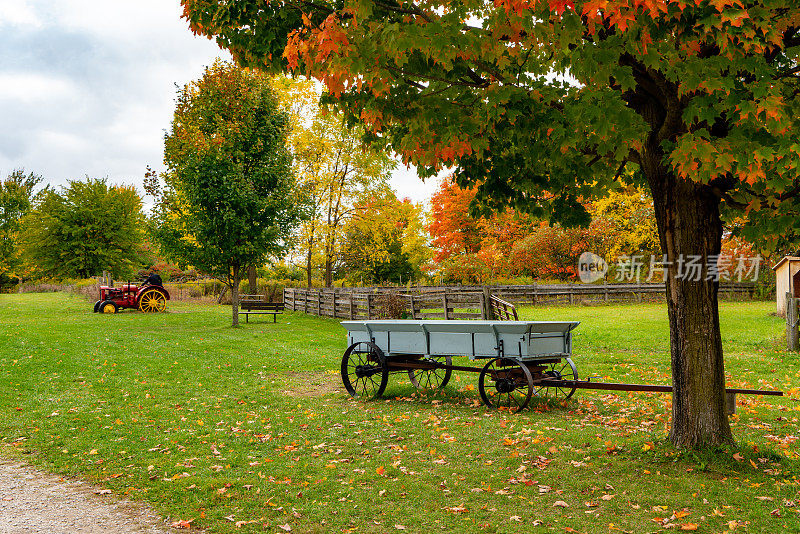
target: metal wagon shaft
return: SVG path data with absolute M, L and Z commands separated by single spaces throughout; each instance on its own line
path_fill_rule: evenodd
M 572 332 L 579 322 L 507 321 L 368 320 L 364 321 L 345 321 L 341 323 L 347 331 L 348 347 L 341 360 L 341 374 L 345 387 L 351 395 L 359 397 L 379 397 L 387 386 L 389 374 L 406 373 L 414 386 L 421 389 L 440 388 L 447 384 L 453 371 L 479 373 L 478 388 L 485 405 L 519 411 L 526 407 L 533 396 L 569 399 L 578 388 L 618 391 L 644 391 L 672 393 L 673 387 L 664 385 L 605 383 L 579 379 L 577 369 L 571 358 L 572 346 Z M 781 391 L 727 388 L 728 413 L 735 412 L 735 394 L 783 395 Z M 482 366 L 453 365 L 452 357 L 466 356 L 473 361 L 488 361 Z

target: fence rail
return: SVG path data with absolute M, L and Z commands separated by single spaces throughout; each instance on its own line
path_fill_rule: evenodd
M 445 319 L 469 318 L 473 319 L 490 318 L 492 313 L 488 304 L 492 296 L 519 305 L 584 304 L 611 302 L 632 302 L 637 303 L 663 300 L 665 291 L 664 283 L 656 284 L 614 284 L 592 285 L 575 284 L 549 285 L 485 286 L 466 286 L 448 287 L 440 286 L 306 289 L 296 288 L 285 288 L 283 296 L 286 309 L 320 316 L 347 319 L 365 319 L 396 318 L 402 316 L 418 319 L 440 318 Z M 719 292 L 720 298 L 751 298 L 755 290 L 754 285 L 745 283 L 720 284 Z

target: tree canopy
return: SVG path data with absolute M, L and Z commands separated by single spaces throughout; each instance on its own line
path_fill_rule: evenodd
M 67 278 L 88 278 L 100 275 L 104 269 L 121 278 L 132 276 L 142 265 L 142 245 L 145 229 L 145 220 L 142 210 L 142 201 L 133 186 L 109 186 L 105 179 L 88 179 L 84 181 L 69 181 L 67 186 L 60 190 L 46 189 L 38 198 L 33 209 L 23 218 L 21 241 L 24 259 L 31 273 L 44 277 Z
M 404 1 L 346 0 L 339 2 L 258 3 L 247 0 L 181 0 L 192 30 L 215 38 L 245 64 L 309 74 L 324 82 L 338 107 L 370 129 L 373 141 L 388 146 L 430 175 L 445 165 L 454 167 L 458 184 L 478 186 L 478 202 L 488 209 L 507 206 L 569 224 L 589 222 L 582 200 L 602 196 L 619 181 L 628 181 L 625 168 L 632 165 L 635 182 L 650 188 L 667 274 L 667 296 L 672 352 L 673 414 L 670 438 L 679 447 L 733 441 L 724 408 L 725 375 L 717 305 L 718 281 L 706 278 L 709 266 L 721 251 L 722 219 L 737 210 L 746 218 L 741 231 L 768 246 L 776 242 L 771 236 L 799 224 L 798 209 L 800 150 L 800 7 L 795 0 L 587 0 Z M 700 281 L 685 278 L 680 267 L 688 256 L 698 257 L 704 266 Z
M 362 285 L 383 282 L 404 283 L 419 279 L 422 274 L 422 268 L 429 256 L 423 225 L 422 205 L 413 203 L 408 199 L 399 200 L 393 192 L 387 192 L 378 197 L 363 200 L 356 204 L 355 216 L 348 221 L 344 228 L 343 250 L 342 255 L 349 279 Z
M 231 287 L 233 296 L 233 325 L 238 324 L 238 287 L 247 267 L 277 256 L 287 249 L 294 229 L 302 215 L 303 199 L 291 170 L 291 157 L 286 145 L 289 117 L 279 110 L 268 77 L 218 60 L 205 71 L 200 79 L 186 85 L 179 91 L 171 130 L 165 137 L 165 162 L 168 168 L 162 176 L 165 186 L 162 192 L 151 176 L 147 189 L 159 199 L 154 216 L 157 236 L 166 255 L 184 265 L 189 264 L 219 278 Z
M 34 173 L 25 174 L 22 169 L 12 171 L 0 184 L 0 289 L 9 284 L 19 279 L 19 269 L 21 265 L 21 256 L 19 252 L 19 233 L 22 219 L 33 206 L 35 188 L 41 182 L 42 178 Z

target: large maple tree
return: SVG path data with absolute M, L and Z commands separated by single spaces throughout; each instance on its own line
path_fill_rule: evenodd
M 724 407 L 724 369 L 717 306 L 717 282 L 679 278 L 680 256 L 697 255 L 707 264 L 721 251 L 722 219 L 729 209 L 745 209 L 752 234 L 767 235 L 793 224 L 800 184 L 798 174 L 800 7 L 795 0 L 339 0 L 258 1 L 254 0 L 181 0 L 192 30 L 216 39 L 242 63 L 312 75 L 325 83 L 339 108 L 371 129 L 374 137 L 429 174 L 451 165 L 461 186 L 478 186 L 478 198 L 488 207 L 510 206 L 567 223 L 585 223 L 588 215 L 579 200 L 601 196 L 631 165 L 652 192 L 661 246 L 669 262 L 667 286 L 674 391 L 671 439 L 679 447 L 732 441 Z

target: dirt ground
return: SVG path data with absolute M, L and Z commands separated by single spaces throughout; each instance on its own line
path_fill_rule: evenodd
M 157 534 L 176 533 L 157 514 L 142 504 L 118 499 L 98 489 L 80 481 L 66 479 L 42 472 L 18 462 L 0 460 L 0 534 L 108 534 L 112 533 Z

